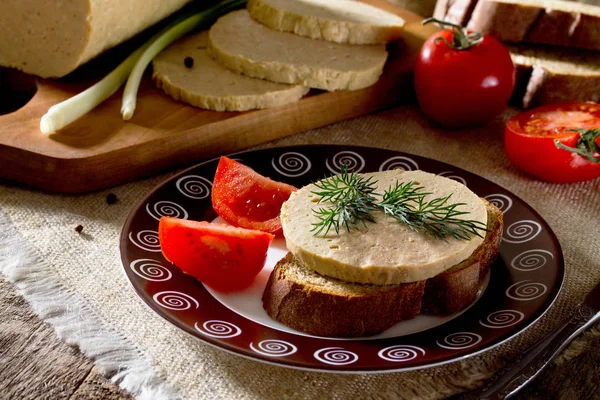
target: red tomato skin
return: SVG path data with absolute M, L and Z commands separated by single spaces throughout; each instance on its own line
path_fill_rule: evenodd
M 264 266 L 268 248 L 275 236 L 261 231 L 251 230 L 203 221 L 193 221 L 180 219 L 172 217 L 161 217 L 159 224 L 159 240 L 164 257 L 187 274 L 192 276 L 213 289 L 224 292 L 240 290 L 249 286 Z
M 579 132 L 566 132 L 562 129 L 555 129 L 545 135 L 527 134 L 524 130 L 525 123 L 529 120 L 539 118 L 540 113 L 551 112 L 561 109 L 566 110 L 576 110 L 583 104 L 579 103 L 562 103 L 539 107 L 513 116 L 506 124 L 504 139 L 505 149 L 507 156 L 512 163 L 520 169 L 541 180 L 552 183 L 572 183 L 590 180 L 600 177 L 600 163 L 594 163 L 579 155 L 556 147 L 553 139 L 558 139 L 564 144 L 570 147 L 574 147 L 579 136 Z M 600 117 L 596 122 L 587 123 L 581 128 L 588 129 L 600 126 Z M 580 125 L 565 127 L 575 129 Z
M 214 210 L 229 224 L 250 229 L 255 229 L 274 234 L 282 234 L 280 215 L 281 205 L 287 200 L 293 191 L 298 190 L 294 186 L 272 180 L 259 174 L 250 168 L 223 155 L 220 159 L 214 178 L 212 192 L 212 202 Z
M 454 50 L 440 40 L 436 42 L 436 38 L 444 38 L 450 43 L 452 39 L 451 30 L 443 30 L 434 34 L 426 40 L 419 54 L 414 70 L 415 89 L 421 109 L 425 115 L 441 125 L 454 128 L 476 126 L 485 124 L 501 113 L 508 103 L 515 85 L 515 68 L 509 53 L 503 45 L 492 37 L 485 35 L 483 41 L 466 50 Z

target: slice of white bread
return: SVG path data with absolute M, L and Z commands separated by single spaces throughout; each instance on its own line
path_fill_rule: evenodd
M 596 54 L 573 49 L 552 49 L 540 47 L 524 46 L 507 46 L 517 69 L 517 77 L 516 86 L 513 96 L 512 103 L 525 108 L 546 104 L 569 101 L 600 101 L 600 53 Z
M 209 50 L 216 60 L 227 68 L 245 75 L 282 83 L 295 84 L 332 91 L 341 89 L 354 90 L 370 86 L 376 82 L 381 74 L 387 57 L 385 45 L 356 46 L 309 39 L 290 33 L 275 31 L 253 20 L 247 10 L 238 10 L 221 17 L 209 30 Z
M 185 102 L 194 106 L 217 111 L 242 111 L 280 106 L 299 100 L 309 89 L 300 85 L 292 86 L 244 76 L 226 69 L 211 58 L 206 51 L 208 40 L 208 30 L 180 39 L 158 55 L 153 62 L 153 79 L 156 85 L 173 98 Z
M 400 17 L 364 3 L 354 0 L 249 0 L 247 7 L 252 18 L 272 29 L 285 32 L 292 32 L 298 35 L 337 43 L 360 44 L 373 44 L 386 43 L 401 37 L 404 24 L 404 20 Z
M 0 4 L 0 66 L 13 67 L 34 75 L 45 77 L 62 77 L 105 50 L 122 42 L 161 20 L 184 6 L 189 0 L 78 0 L 60 1 L 20 0 L 2 0 Z
M 498 254 L 503 228 L 503 217 L 501 211 L 491 204 L 486 202 L 488 213 L 488 231 L 482 245 L 467 259 L 446 271 L 428 280 L 392 285 L 379 285 L 351 283 L 323 276 L 305 267 L 290 253 L 278 262 L 269 279 L 262 297 L 263 307 L 271 318 L 291 328 L 317 336 L 334 337 L 357 337 L 377 334 L 404 320 L 413 318 L 421 312 L 437 314 L 450 314 L 465 308 L 476 299 L 484 279 Z

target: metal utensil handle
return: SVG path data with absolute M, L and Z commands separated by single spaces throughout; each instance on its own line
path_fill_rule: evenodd
M 600 312 L 584 304 L 580 304 L 565 321 L 540 341 L 501 369 L 481 388 L 453 397 L 453 399 L 468 400 L 493 399 L 508 399 L 522 389 L 545 369 L 548 364 L 576 337 L 600 319 Z

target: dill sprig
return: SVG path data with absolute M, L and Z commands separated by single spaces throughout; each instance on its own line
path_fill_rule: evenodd
M 322 207 L 314 211 L 319 221 L 313 224 L 312 232 L 316 235 L 321 234 L 326 235 L 332 227 L 337 234 L 342 224 L 349 232 L 352 228 L 359 229 L 359 224 L 366 228 L 366 222 L 375 222 L 372 212 L 377 209 L 376 204 L 375 191 L 377 182 L 370 177 L 366 178 L 349 172 L 346 165 L 342 165 L 340 174 L 320 181 L 313 184 L 320 190 L 311 192 L 319 196 L 318 203 L 328 202 L 332 203 L 332 207 Z
M 424 191 L 424 187 L 420 186 L 413 181 L 403 183 L 397 182 L 380 195 L 375 192 L 377 181 L 372 177 L 366 178 L 348 170 L 343 165 L 340 174 L 315 183 L 318 190 L 311 192 L 319 197 L 318 203 L 329 202 L 330 206 L 313 210 L 318 219 L 311 230 L 314 235 L 326 234 L 333 228 L 337 234 L 343 225 L 347 230 L 365 228 L 367 222 L 375 222 L 373 211 L 380 211 L 394 218 L 411 229 L 444 240 L 450 237 L 469 241 L 472 235 L 482 237 L 481 232 L 487 231 L 485 224 L 478 221 L 457 218 L 469 212 L 458 210 L 466 203 L 449 203 L 451 195 L 425 200 L 432 193 Z M 376 196 L 381 196 L 379 201 Z

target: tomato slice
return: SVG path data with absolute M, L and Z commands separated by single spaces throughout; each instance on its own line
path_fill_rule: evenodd
M 583 181 L 594 179 L 600 176 L 600 164 L 589 160 L 584 156 L 556 147 L 554 140 L 558 139 L 564 146 L 575 147 L 581 134 L 572 130 L 579 129 L 587 130 L 600 128 L 600 105 L 590 102 L 586 103 L 565 103 L 542 106 L 513 116 L 506 124 L 505 133 L 505 148 L 508 158 L 519 168 L 539 179 L 550 182 L 559 183 L 567 183 Z M 600 159 L 600 154 L 595 153 L 591 156 Z M 600 138 L 595 142 L 600 146 Z
M 280 210 L 282 205 L 297 188 L 281 182 L 274 181 L 259 174 L 250 168 L 234 160 L 223 156 L 220 160 L 214 178 L 212 192 L 212 202 L 214 210 L 226 221 L 232 225 L 276 234 L 281 232 Z
M 274 235 L 260 231 L 241 228 L 203 221 L 193 221 L 170 217 L 161 217 L 159 224 L 159 240 L 164 257 L 185 272 L 213 289 L 226 292 L 247 288 L 264 266 L 268 248 L 273 239 Z

